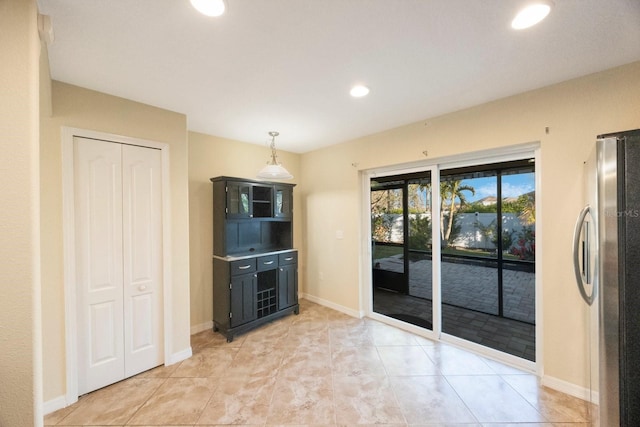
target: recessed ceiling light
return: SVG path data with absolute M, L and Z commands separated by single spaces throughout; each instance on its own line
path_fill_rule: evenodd
M 201 13 L 207 16 L 215 17 L 220 16 L 225 12 L 226 5 L 224 0 L 190 0 L 193 7 Z
M 528 28 L 542 21 L 549 13 L 553 4 L 551 1 L 543 0 L 538 0 L 527 5 L 522 9 L 518 13 L 512 21 L 511 25 L 513 29 L 523 29 Z
M 350 95 L 353 97 L 363 97 L 369 94 L 370 90 L 369 88 L 363 85 L 356 85 L 352 87 L 350 91 Z

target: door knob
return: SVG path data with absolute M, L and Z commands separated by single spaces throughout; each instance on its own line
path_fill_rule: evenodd
M 146 288 L 146 285 L 140 285 L 138 289 L 140 290 L 138 291 L 142 291 L 146 290 L 147 286 Z

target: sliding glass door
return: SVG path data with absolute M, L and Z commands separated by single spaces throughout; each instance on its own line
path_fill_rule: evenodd
M 441 243 L 442 332 L 529 360 L 535 361 L 535 209 L 534 166 L 530 159 L 518 161 L 484 165 L 441 171 Z
M 440 245 L 439 282 L 435 288 L 440 291 L 441 332 L 529 360 L 535 361 L 535 176 L 533 159 L 512 161 L 441 170 L 439 182 L 432 184 L 430 171 L 371 179 L 371 208 L 373 268 L 373 312 L 392 317 L 433 331 L 434 321 L 433 245 Z M 432 215 L 432 188 L 438 190 L 439 202 L 436 217 Z M 433 224 L 439 223 L 439 234 L 433 239 Z

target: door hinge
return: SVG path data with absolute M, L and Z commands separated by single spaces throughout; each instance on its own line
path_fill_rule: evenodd
M 225 191 L 227 194 L 228 190 L 228 186 L 225 186 Z
M 229 284 L 229 288 L 231 291 L 232 287 L 232 283 Z
M 228 214 L 228 208 L 225 208 L 225 213 Z
M 232 318 L 232 314 L 230 311 L 229 316 L 230 320 Z

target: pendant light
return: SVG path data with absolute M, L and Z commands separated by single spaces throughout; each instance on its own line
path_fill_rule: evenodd
M 192 6 L 201 13 L 207 16 L 214 17 L 221 16 L 225 11 L 226 7 L 225 0 L 191 0 Z
M 535 25 L 544 19 L 550 12 L 553 5 L 552 0 L 537 0 L 527 4 L 523 9 L 521 9 L 511 23 L 512 29 L 520 30 L 528 28 Z
M 271 157 L 266 166 L 258 173 L 257 177 L 263 179 L 292 179 L 293 177 L 277 160 L 277 155 L 275 145 L 275 139 L 279 134 L 279 132 L 273 131 L 269 132 L 269 134 L 271 137 L 271 141 L 270 145 L 271 151 Z

